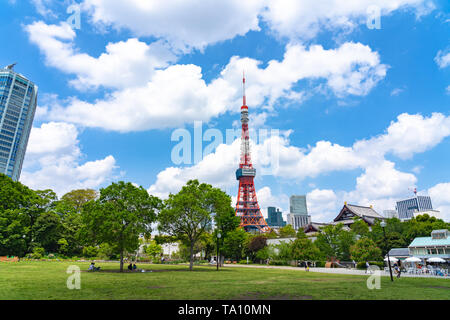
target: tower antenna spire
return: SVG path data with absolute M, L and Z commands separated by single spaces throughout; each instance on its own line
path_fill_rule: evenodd
M 243 106 L 246 106 L 246 98 L 245 83 L 245 72 L 243 69 Z

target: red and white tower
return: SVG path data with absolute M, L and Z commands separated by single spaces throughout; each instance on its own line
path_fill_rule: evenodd
M 248 124 L 249 120 L 248 113 L 248 108 L 246 104 L 245 83 L 245 75 L 243 78 L 243 104 L 241 108 L 241 121 L 242 125 L 241 148 L 241 155 L 239 168 L 236 172 L 236 177 L 239 182 L 239 187 L 236 208 L 236 215 L 240 217 L 241 221 L 240 226 L 249 232 L 268 232 L 270 229 L 261 213 L 258 203 L 254 183 L 254 178 L 256 175 L 256 171 L 252 166 L 250 149 Z

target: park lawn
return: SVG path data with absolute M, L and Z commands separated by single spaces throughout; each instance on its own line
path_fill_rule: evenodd
M 0 299 L 39 300 L 55 299 L 62 300 L 89 299 L 127 299 L 134 300 L 149 299 L 180 300 L 265 299 L 373 299 L 450 299 L 450 279 L 418 278 L 400 278 L 391 283 L 389 277 L 381 277 L 381 289 L 368 290 L 366 284 L 367 276 L 346 275 L 306 272 L 302 269 L 296 270 L 225 267 L 217 272 L 214 266 L 195 266 L 191 273 L 186 265 L 164 265 L 142 264 L 138 267 L 154 272 L 132 272 L 118 273 L 119 263 L 96 263 L 104 270 L 100 272 L 86 272 L 90 262 L 22 261 L 20 262 L 0 262 Z M 68 275 L 66 271 L 69 265 L 78 265 L 81 269 L 81 290 L 69 290 L 66 285 Z

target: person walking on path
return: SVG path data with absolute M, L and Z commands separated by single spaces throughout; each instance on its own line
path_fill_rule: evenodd
M 401 274 L 401 269 L 402 267 L 400 259 L 398 262 L 398 267 L 397 265 L 398 269 L 397 278 L 400 278 Z

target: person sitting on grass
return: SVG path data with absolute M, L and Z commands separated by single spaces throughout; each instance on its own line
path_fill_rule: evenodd
M 93 262 L 92 262 L 88 269 L 88 271 L 99 271 L 100 269 L 100 267 L 95 267 L 95 263 Z
M 128 270 L 132 271 L 133 267 L 131 263 L 128 265 Z
M 133 265 L 133 270 L 137 270 L 137 267 L 135 263 Z

